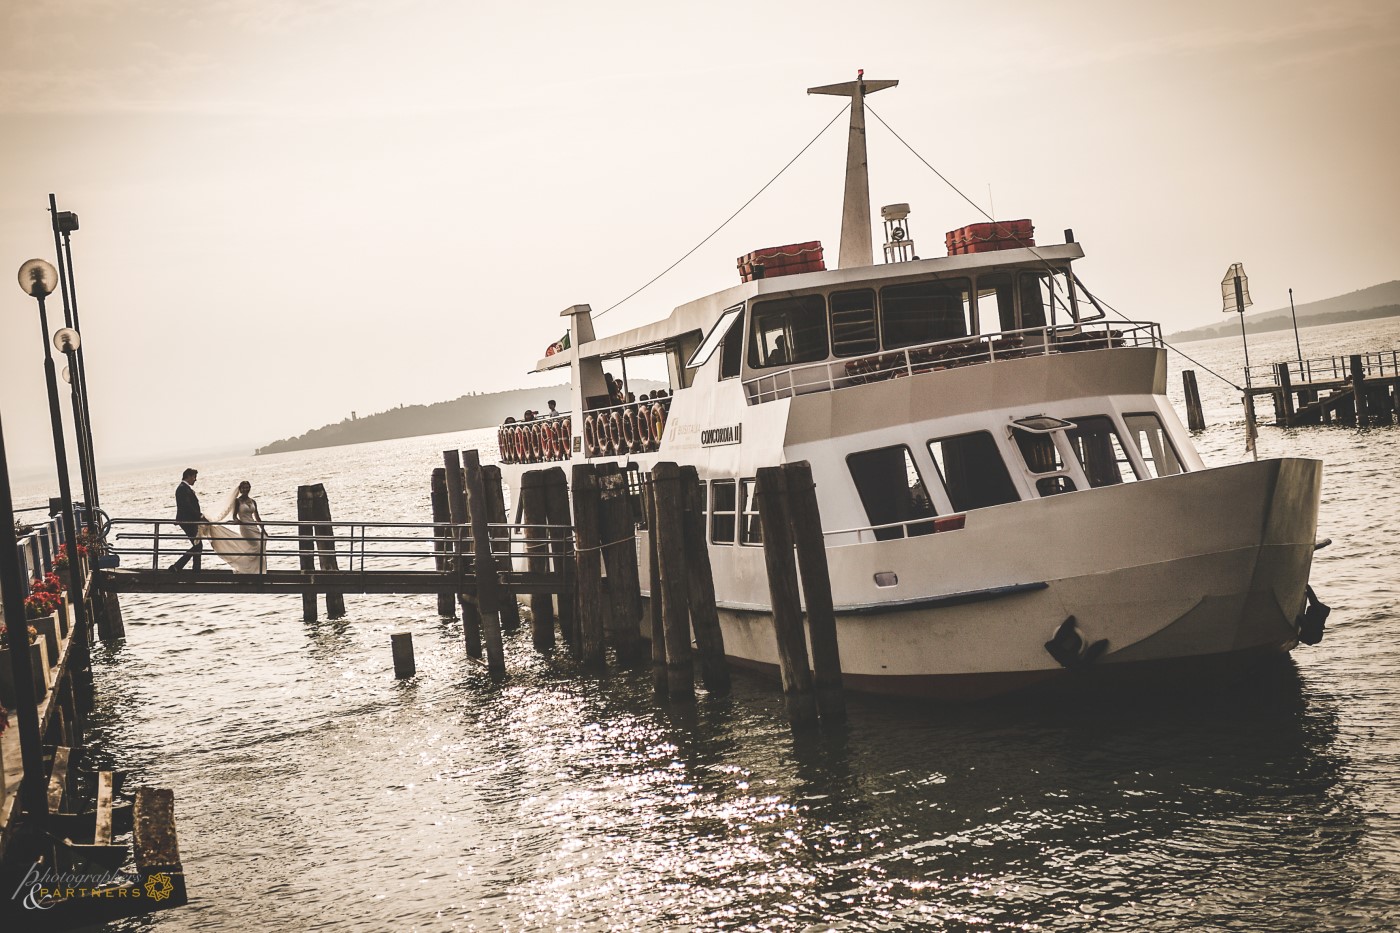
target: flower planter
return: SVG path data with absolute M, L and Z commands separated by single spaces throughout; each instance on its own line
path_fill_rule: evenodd
M 14 709 L 16 705 L 16 692 L 10 650 L 6 648 L 0 648 L 0 705 L 7 709 Z
M 44 640 L 40 639 L 30 645 L 30 655 L 31 671 L 34 682 L 35 698 L 35 704 L 42 703 L 47 691 L 48 681 L 47 649 Z
M 59 615 L 66 610 L 59 611 L 29 622 L 39 633 L 46 645 L 49 663 L 56 663 L 59 656 L 59 646 L 61 637 Z

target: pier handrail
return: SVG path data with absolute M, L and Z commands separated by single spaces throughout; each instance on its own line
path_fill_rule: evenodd
M 472 543 L 470 523 L 361 521 L 355 520 L 310 521 L 261 521 L 268 534 L 249 556 L 258 556 L 264 572 L 274 570 L 273 559 L 278 558 L 284 569 L 298 569 L 303 557 L 345 560 L 344 573 L 372 573 L 378 571 L 442 573 L 437 564 L 458 540 L 470 550 Z M 161 570 L 163 560 L 173 561 L 193 546 L 181 527 L 186 524 L 240 529 L 247 524 L 233 521 L 185 523 L 169 518 L 119 517 L 110 520 L 110 554 L 149 561 L 150 570 Z M 511 572 L 515 561 L 528 558 L 527 545 L 545 544 L 567 557 L 572 555 L 572 527 L 563 525 L 499 523 L 487 525 L 492 554 L 502 563 L 504 572 Z M 525 540 L 526 529 L 542 530 L 545 534 Z M 203 559 L 218 560 L 211 547 L 206 545 Z M 294 529 L 290 534 L 279 534 L 273 529 Z M 330 527 L 330 534 L 315 530 Z
M 1285 367 L 1291 383 L 1346 382 L 1351 376 L 1350 357 L 1354 355 L 1361 358 L 1363 372 L 1367 378 L 1400 377 L 1400 349 L 1353 354 L 1277 361 L 1272 363 L 1252 365 L 1247 369 L 1251 382 L 1257 385 L 1278 385 L 1279 367 Z
M 831 359 L 785 368 L 744 380 L 748 404 L 757 404 L 798 395 L 826 392 L 893 378 L 983 363 L 1087 350 L 1132 347 L 1163 348 L 1160 325 L 1153 322 L 1103 322 L 1038 327 L 963 336 L 847 358 Z

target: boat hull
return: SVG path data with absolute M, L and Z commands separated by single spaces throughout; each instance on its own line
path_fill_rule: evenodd
M 1322 465 L 1315 460 L 1284 459 L 1213 469 L 1140 483 L 1017 504 L 983 530 L 987 547 L 1030 556 L 1001 562 L 1007 575 L 987 574 L 988 557 L 977 537 L 977 513 L 969 514 L 968 530 L 827 551 L 837 589 L 837 623 L 844 678 L 847 689 L 878 694 L 972 700 L 1059 683 L 1068 679 L 1131 680 L 1145 674 L 1188 677 L 1192 669 L 1234 670 L 1262 656 L 1285 654 L 1295 646 L 1315 540 Z M 722 591 L 720 614 L 727 654 L 735 665 L 776 675 L 777 655 L 770 615 L 758 607 L 725 606 Z M 910 579 L 908 598 L 861 602 L 858 583 L 882 566 L 900 566 L 899 577 L 908 579 L 910 563 L 928 568 L 929 576 L 968 580 L 973 587 L 941 587 Z M 1070 616 L 1086 645 L 1103 640 L 1104 648 L 1092 663 L 1069 671 L 1051 656 L 1045 645 Z M 1107 533 L 1104 521 L 1117 514 L 1120 534 Z M 1007 536 L 1007 522 L 1021 522 L 1023 535 Z M 960 569 L 951 557 L 960 551 L 972 565 Z

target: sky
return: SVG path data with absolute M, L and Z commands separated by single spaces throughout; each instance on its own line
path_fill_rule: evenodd
M 1316 300 L 1400 278 L 1400 2 L 1041 2 L 569 3 L 490 4 L 437 0 L 5 0 L 0 18 L 0 264 L 54 256 L 46 196 L 81 217 L 72 248 L 99 465 L 252 448 L 350 415 L 559 380 L 527 373 L 564 328 L 558 312 L 577 302 L 605 310 L 683 255 L 773 177 L 844 105 L 804 89 L 855 77 L 899 79 L 868 105 L 966 196 L 1001 219 L 1032 218 L 1039 243 L 1058 243 L 1069 226 L 1088 254 L 1076 267 L 1088 287 L 1133 319 L 1160 321 L 1168 332 L 1219 319 L 1219 282 L 1231 262 L 1244 262 L 1260 310 Z M 733 222 L 667 276 L 595 322 L 601 336 L 661 318 L 676 305 L 737 283 L 734 258 L 755 248 L 818 239 L 837 252 L 845 148 L 844 117 Z M 0 415 L 13 471 L 53 469 L 36 304 L 15 286 L 0 288 Z M 943 234 L 982 216 L 872 118 L 868 135 L 872 207 L 910 202 L 910 230 L 924 257 L 940 254 Z

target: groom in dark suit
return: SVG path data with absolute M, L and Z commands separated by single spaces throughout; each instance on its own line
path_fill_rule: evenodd
M 197 478 L 197 470 L 191 468 L 184 471 L 181 484 L 176 487 L 177 514 L 175 519 L 192 542 L 192 546 L 169 570 L 180 571 L 193 559 L 193 568 L 197 573 L 201 568 L 201 561 L 203 546 L 199 534 L 199 523 L 207 521 L 201 510 L 198 499 L 193 488 Z

